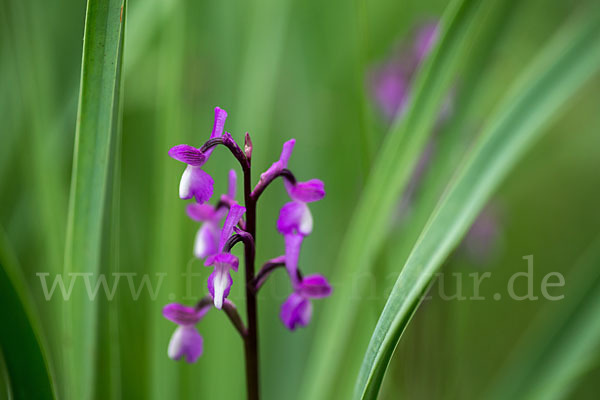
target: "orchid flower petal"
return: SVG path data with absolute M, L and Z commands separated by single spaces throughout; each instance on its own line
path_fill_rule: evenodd
M 226 111 L 218 107 L 215 107 L 215 115 L 213 127 L 210 138 L 216 138 L 221 136 L 223 132 L 226 119 L 228 115 Z
M 219 107 L 215 107 L 215 115 L 213 127 L 210 137 L 210 139 L 217 138 L 222 136 L 225 122 L 227 117 L 227 112 Z M 214 147 L 205 152 L 206 158 L 207 160 L 213 152 Z
M 230 289 L 233 283 L 233 280 L 229 271 L 229 265 L 224 263 L 217 263 L 213 272 L 209 277 L 208 282 L 208 289 L 214 300 L 214 304 L 217 309 L 221 309 L 225 298 L 229 295 Z
M 285 183 L 286 188 L 290 197 L 294 200 L 305 203 L 314 202 L 322 199 L 325 195 L 324 183 L 318 179 L 314 179 L 304 182 L 297 182 L 295 185 L 286 180 Z
M 312 306 L 310 301 L 301 296 L 296 293 L 292 293 L 284 303 L 282 304 L 280 312 L 280 318 L 286 327 L 291 330 L 295 330 L 299 326 L 306 326 L 310 321 L 312 314 Z
M 187 215 L 192 219 L 196 221 L 202 222 L 209 221 L 214 221 L 218 220 L 218 214 L 213 205 L 207 204 L 203 204 L 193 203 L 187 205 L 186 210 Z
M 234 226 L 235 226 L 246 211 L 245 207 L 241 206 L 237 204 L 233 204 L 230 209 L 223 226 L 219 247 L 219 249 L 221 252 L 226 242 L 232 234 Z
M 304 236 L 308 235 L 312 232 L 313 226 L 313 220 L 312 215 L 307 205 L 302 202 L 295 201 L 284 204 L 280 211 L 280 215 L 277 222 L 277 228 L 280 233 L 285 234 L 298 233 Z
M 237 176 L 235 170 L 233 170 L 233 169 L 229 171 L 228 182 L 228 186 L 227 197 L 231 200 L 235 200 L 236 194 Z
M 173 334 L 170 340 L 168 348 L 168 356 L 174 360 L 179 360 L 183 357 L 185 357 L 185 361 L 189 363 L 194 363 L 199 358 L 203 351 L 203 339 L 194 326 L 179 326 Z
M 198 258 L 205 258 L 218 252 L 218 244 L 220 232 L 218 226 L 212 222 L 205 222 L 199 229 L 196 235 L 194 243 L 194 255 Z
M 260 181 L 267 181 L 287 167 L 288 162 L 293 150 L 295 143 L 295 139 L 292 139 L 284 143 L 280 157 L 280 159 L 273 163 L 261 176 Z
M 194 325 L 199 322 L 209 309 L 208 307 L 198 310 L 194 308 L 190 307 L 177 303 L 172 303 L 166 305 L 163 309 L 163 316 L 171 321 L 176 323 L 180 325 Z
M 217 253 L 219 254 L 212 255 L 207 258 L 204 265 L 207 266 L 211 266 L 215 265 L 219 263 L 226 264 L 231 268 L 236 271 L 238 270 L 239 262 L 237 257 L 230 253 Z
M 169 151 L 169 156 L 177 160 L 185 163 L 192 166 L 202 166 L 206 162 L 207 156 L 198 149 L 192 146 L 183 144 L 172 147 Z
M 301 235 L 293 234 L 289 234 L 284 236 L 285 242 L 285 265 L 291 280 L 295 287 L 298 283 L 298 264 L 299 254 L 303 238 Z
M 179 194 L 181 199 L 190 199 L 195 196 L 196 202 L 203 203 L 209 200 L 212 195 L 214 182 L 211 176 L 199 167 L 188 165 L 182 176 L 180 183 Z
M 294 147 L 295 145 L 295 139 L 290 139 L 283 144 L 282 151 L 280 155 L 280 160 L 279 160 L 281 163 L 283 168 L 287 168 L 288 162 L 291 155 Z
M 299 294 L 307 298 L 321 298 L 328 297 L 332 292 L 331 286 L 327 280 L 324 276 L 317 274 L 305 276 L 299 286 L 298 291 Z

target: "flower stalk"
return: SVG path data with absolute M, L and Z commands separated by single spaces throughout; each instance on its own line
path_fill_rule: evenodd
M 253 288 L 255 269 L 256 224 L 256 201 L 251 195 L 251 161 L 247 159 L 246 165 L 243 169 L 244 183 L 244 198 L 246 209 L 246 232 L 252 237 L 252 243 L 245 241 L 245 249 L 244 253 L 245 263 L 246 297 L 246 303 L 248 326 L 248 330 L 245 340 L 245 351 L 246 373 L 247 388 L 248 400 L 259 400 L 259 372 L 257 311 L 256 296 L 255 292 Z

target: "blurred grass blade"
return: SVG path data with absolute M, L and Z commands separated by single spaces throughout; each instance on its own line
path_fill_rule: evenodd
M 562 30 L 517 82 L 484 130 L 478 144 L 468 156 L 428 223 L 412 251 L 391 293 L 374 332 L 361 369 L 355 390 L 355 398 L 370 399 L 376 398 L 389 361 L 404 330 L 419 304 L 422 296 L 440 265 L 460 240 L 481 209 L 492 192 L 539 135 L 546 124 L 555 116 L 558 110 L 580 86 L 600 68 L 600 27 L 598 13 L 590 13 L 588 21 L 577 21 Z
M 8 245 L 3 231 L 0 231 L 0 304 L 3 310 L 3 320 L 0 332 L 0 372 L 0 380 L 5 382 L 0 384 L 0 398 L 6 394 L 7 398 L 22 399 L 55 399 L 54 387 L 49 370 L 44 343 L 39 336 L 39 320 L 33 309 L 33 298 L 27 290 L 26 285 L 14 258 L 8 250 Z
M 153 122 L 155 128 L 152 158 L 158 168 L 153 175 L 155 180 L 152 186 L 153 210 L 150 222 L 156 227 L 153 233 L 149 265 L 150 271 L 155 274 L 173 273 L 179 275 L 188 255 L 183 249 L 183 245 L 187 243 L 184 234 L 184 219 L 177 213 L 178 218 L 173 218 L 173 210 L 182 211 L 183 205 L 177 194 L 177 182 L 182 172 L 181 165 L 167 156 L 168 149 L 177 143 L 186 142 L 182 136 L 186 132 L 184 115 L 185 106 L 182 101 L 185 82 L 185 67 L 186 21 L 185 16 L 188 11 L 184 2 L 178 1 L 173 12 L 161 33 L 160 48 L 160 55 L 157 59 L 157 84 L 156 111 Z M 167 346 L 174 329 L 173 324 L 164 318 L 160 311 L 162 307 L 172 301 L 171 293 L 178 294 L 183 291 L 178 280 L 165 280 L 164 285 L 156 298 L 149 304 L 149 341 L 150 381 L 148 399 L 184 398 L 187 388 L 183 385 L 182 370 L 189 370 L 194 368 L 183 368 L 181 364 L 169 359 L 167 355 Z M 196 382 L 201 378 L 196 375 Z
M 548 304 L 546 308 L 533 323 L 515 349 L 507 365 L 502 368 L 498 378 L 485 398 L 490 399 L 540 399 L 549 400 L 566 398 L 575 387 L 576 380 L 594 363 L 600 347 L 600 271 L 600 239 L 596 239 L 566 279 L 569 289 L 560 302 Z
M 0 398 L 10 400 L 12 400 L 14 397 L 12 393 L 10 378 L 8 374 L 8 370 L 3 356 L 1 346 L 0 349 Z
M 454 77 L 462 55 L 466 51 L 469 34 L 478 18 L 482 18 L 484 11 L 479 9 L 480 0 L 456 0 L 450 5 L 441 22 L 441 29 L 439 41 L 415 81 L 415 96 L 404 118 L 400 117 L 392 127 L 377 157 L 357 208 L 351 220 L 349 230 L 343 240 L 333 280 L 356 283 L 337 287 L 334 296 L 327 302 L 323 317 L 327 320 L 326 329 L 317 334 L 302 387 L 306 390 L 298 397 L 311 399 L 330 398 L 335 387 L 334 376 L 347 347 L 358 302 L 355 293 L 362 282 L 355 279 L 357 275 L 367 273 L 387 231 L 390 215 L 416 164 L 433 126 L 440 108 Z
M 76 279 L 73 273 L 91 273 L 92 283 L 99 278 L 103 261 L 108 263 L 114 260 L 105 252 L 111 245 L 109 238 L 110 222 L 114 217 L 111 211 L 112 197 L 118 191 L 114 188 L 113 175 L 117 166 L 116 155 L 119 141 L 121 72 L 125 16 L 125 3 L 121 0 L 88 0 L 87 7 L 83 49 L 81 81 L 69 210 L 69 216 L 65 259 L 64 280 Z M 95 370 L 100 354 L 97 344 L 99 324 L 97 319 L 99 304 L 88 298 L 81 284 L 81 290 L 76 286 L 69 300 L 65 302 L 65 377 L 67 381 L 65 389 L 67 399 L 90 399 L 95 389 Z

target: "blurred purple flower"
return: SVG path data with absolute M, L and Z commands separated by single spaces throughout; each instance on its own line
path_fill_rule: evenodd
M 419 28 L 415 39 L 413 49 L 417 64 L 420 64 L 426 57 L 430 53 L 433 46 L 437 40 L 439 31 L 439 25 L 437 21 L 430 21 Z
M 423 61 L 429 54 L 439 35 L 439 25 L 437 21 L 431 21 L 419 26 L 414 34 L 412 43 L 408 45 L 404 44 L 400 51 L 376 69 L 371 78 L 370 87 L 374 100 L 386 118 L 391 121 L 403 114 L 411 94 L 411 85 L 415 75 Z M 489 257 L 497 242 L 499 226 L 495 215 L 492 210 L 488 208 L 481 213 L 464 239 L 462 246 L 467 254 L 473 261 L 482 262 Z M 434 134 L 425 148 L 413 172 L 402 199 L 399 211 L 400 217 L 405 216 L 413 202 L 416 193 L 424 176 L 436 153 L 436 138 Z M 454 100 L 454 88 L 446 98 L 438 115 L 438 126 L 447 119 L 452 112 Z
M 221 200 L 221 205 L 215 206 L 208 204 L 202 204 L 194 203 L 187 206 L 186 210 L 189 217 L 194 220 L 203 222 L 196 234 L 194 246 L 194 255 L 198 258 L 205 258 L 217 253 L 221 233 L 220 222 L 227 212 L 226 205 L 230 207 L 235 203 L 236 183 L 236 174 L 234 170 L 229 171 L 229 185 L 227 194 L 222 195 Z
M 169 156 L 179 161 L 186 163 L 187 166 L 180 180 L 179 195 L 181 199 L 188 199 L 195 198 L 197 203 L 203 203 L 209 200 L 213 193 L 213 188 L 214 182 L 211 176 L 201 169 L 212 153 L 212 149 L 203 152 L 196 148 L 185 144 L 181 144 L 173 147 L 169 151 Z M 226 111 L 216 106 L 215 111 L 215 118 L 212 132 L 210 138 L 216 138 L 222 136 L 225 121 L 227 117 Z
M 189 307 L 176 303 L 167 304 L 163 309 L 163 316 L 173 322 L 179 325 L 171 337 L 168 348 L 168 356 L 174 360 L 180 360 L 183 356 L 186 362 L 193 363 L 200 357 L 203 351 L 203 339 L 197 330 L 195 325 L 199 322 L 210 309 L 210 305 L 197 309 Z
M 394 56 L 375 69 L 372 75 L 370 85 L 372 96 L 386 118 L 390 121 L 403 113 L 411 93 L 411 86 L 414 76 L 422 62 L 430 52 L 438 37 L 438 22 L 434 21 L 421 25 L 417 30 L 414 41 L 410 47 L 403 46 L 403 49 Z
M 312 314 L 312 305 L 309 299 L 323 298 L 331 295 L 332 289 L 325 277 L 317 274 L 304 277 L 295 287 L 295 290 L 281 306 L 280 317 L 285 326 L 289 329 L 294 330 L 299 326 L 306 326 L 310 321 Z
M 230 273 L 231 270 L 237 271 L 239 262 L 236 256 L 224 251 L 225 244 L 233 232 L 233 229 L 245 212 L 245 208 L 237 204 L 233 204 L 230 209 L 225 221 L 221 234 L 218 252 L 208 257 L 205 262 L 205 266 L 214 266 L 214 270 L 209 277 L 208 282 L 208 289 L 214 300 L 214 304 L 217 309 L 221 309 L 223 304 L 224 299 L 228 297 L 233 280 Z
M 470 261 L 479 264 L 483 264 L 489 261 L 496 254 L 501 242 L 500 238 L 501 228 L 498 207 L 493 203 L 487 205 L 481 212 L 472 225 L 470 229 L 464 238 L 461 246 Z

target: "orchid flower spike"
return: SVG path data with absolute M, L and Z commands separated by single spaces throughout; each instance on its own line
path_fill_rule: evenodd
M 179 161 L 186 163 L 187 166 L 180 180 L 179 195 L 181 199 L 188 199 L 195 198 L 197 203 L 203 203 L 207 201 L 212 197 L 214 182 L 211 176 L 201 169 L 209 158 L 212 152 L 212 148 L 204 152 L 197 148 L 184 144 L 172 147 L 169 151 L 169 156 Z M 220 137 L 223 133 L 224 124 L 227 117 L 226 111 L 216 106 L 215 111 L 215 119 L 210 139 Z
M 208 282 L 208 289 L 214 300 L 214 304 L 217 309 L 221 309 L 225 298 L 229 295 L 230 289 L 233 282 L 230 272 L 232 269 L 237 272 L 239 262 L 237 257 L 228 252 L 224 252 L 224 248 L 225 244 L 231 235 L 234 227 L 238 222 L 245 212 L 245 208 L 237 204 L 233 204 L 230 209 L 224 223 L 217 253 L 208 257 L 205 262 L 205 266 L 214 266 L 214 270 L 209 277 Z
M 304 277 L 300 283 L 296 286 L 294 291 L 281 306 L 280 317 L 285 326 L 289 329 L 294 330 L 299 326 L 306 326 L 310 321 L 312 314 L 312 308 L 311 299 L 328 297 L 331 293 L 332 289 L 325 277 L 316 274 Z
M 430 21 L 418 27 L 410 46 L 403 46 L 399 52 L 376 68 L 371 77 L 370 87 L 372 96 L 385 117 L 390 121 L 404 113 L 412 92 L 412 81 L 424 59 L 428 56 L 437 40 L 439 30 L 437 21 Z
M 180 360 L 183 356 L 186 362 L 193 363 L 200 357 L 203 351 L 203 339 L 197 330 L 195 325 L 199 322 L 210 309 L 210 305 L 197 309 L 189 307 L 176 303 L 167 304 L 163 309 L 163 316 L 173 322 L 179 325 L 171 337 L 168 348 L 168 356 L 174 360 Z
M 227 212 L 227 207 L 223 205 L 216 207 L 209 204 L 204 204 L 192 203 L 187 206 L 186 210 L 189 217 L 194 220 L 203 222 L 196 234 L 194 245 L 194 255 L 198 258 L 205 258 L 217 253 L 221 232 L 220 225 L 221 221 Z M 227 194 L 222 195 L 221 202 L 230 207 L 235 202 L 236 182 L 236 174 L 234 170 L 229 171 L 229 188 Z

